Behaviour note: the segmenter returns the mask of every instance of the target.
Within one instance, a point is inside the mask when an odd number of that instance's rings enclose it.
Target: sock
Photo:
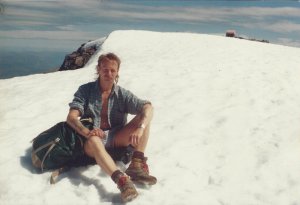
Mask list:
[[[144,157],[144,153],[139,151],[134,151],[132,158],[135,158],[142,159],[143,161]]]
[[[118,181],[118,180],[120,176],[124,175],[120,170],[116,170],[116,172],[115,170],[111,176],[111,178],[117,185]]]

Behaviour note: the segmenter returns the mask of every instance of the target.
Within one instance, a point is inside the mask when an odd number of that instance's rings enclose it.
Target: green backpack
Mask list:
[[[60,122],[55,125],[49,129],[40,133],[37,137],[32,140],[32,152],[31,154],[33,166],[41,170],[41,171],[48,170],[53,170],[50,180],[50,184],[54,184],[56,178],[59,174],[68,170],[72,167],[84,166],[96,163],[95,160],[89,157],[84,154],[84,137],[79,134],[65,122]],[[131,159],[132,154],[133,150],[133,147],[129,146],[127,147],[111,148],[107,149],[107,151],[115,161],[121,161],[126,165]],[[91,118],[86,119],[81,119],[82,124],[89,129],[93,129],[93,123]]]
[[[32,160],[34,166],[43,170],[55,169],[70,165],[75,163],[77,158],[83,154],[83,141],[80,135],[73,131],[73,129],[65,122],[60,122],[55,125],[49,129],[43,132],[33,139]]]

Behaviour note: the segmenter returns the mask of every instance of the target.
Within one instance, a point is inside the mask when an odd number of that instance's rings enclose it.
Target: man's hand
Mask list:
[[[95,128],[89,132],[87,136],[87,138],[89,138],[93,136],[96,136],[102,139],[104,139],[106,137],[105,133],[102,129],[96,128]]]
[[[144,128],[137,128],[132,134],[130,137],[130,144],[134,146],[135,148],[140,142],[140,140],[144,132]]]

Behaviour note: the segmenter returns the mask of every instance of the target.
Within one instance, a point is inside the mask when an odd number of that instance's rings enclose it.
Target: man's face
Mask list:
[[[100,67],[98,64],[98,72],[102,81],[111,82],[113,83],[115,80],[118,74],[118,65],[116,61],[112,60],[109,60],[105,59],[101,62]]]

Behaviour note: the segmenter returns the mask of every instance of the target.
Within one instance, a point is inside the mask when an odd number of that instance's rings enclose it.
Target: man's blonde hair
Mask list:
[[[118,71],[119,70],[121,62],[120,58],[115,54],[113,53],[106,53],[108,54],[103,54],[99,56],[98,61],[98,66],[101,66],[101,63],[106,60],[112,61],[112,60],[117,62],[118,67]],[[117,75],[115,81],[116,85],[117,84],[119,79],[119,75]]]
[[[98,65],[100,66],[103,60],[112,60],[117,62],[118,68],[119,70],[121,62],[121,61],[119,57],[113,53],[106,53],[108,54],[103,54],[99,56],[98,61]]]

